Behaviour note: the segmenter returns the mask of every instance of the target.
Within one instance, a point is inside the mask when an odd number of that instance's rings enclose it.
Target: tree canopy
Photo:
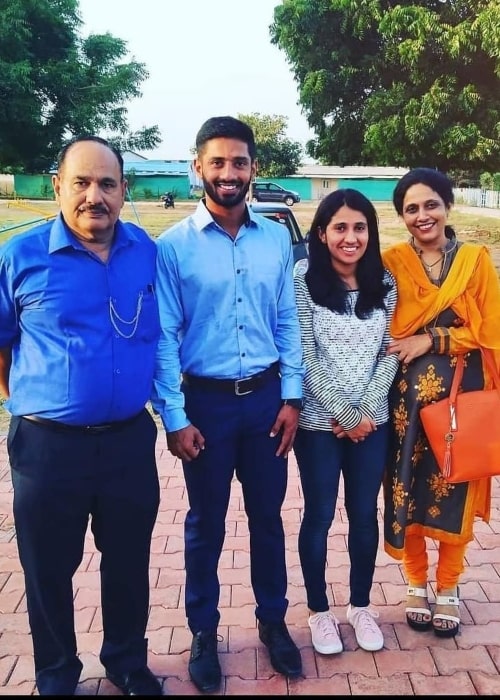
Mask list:
[[[159,129],[156,125],[131,133],[127,121],[127,101],[141,96],[140,85],[149,76],[145,65],[135,60],[124,62],[127,51],[126,42],[109,34],[80,36],[82,22],[78,9],[78,0],[0,0],[0,171],[40,172],[52,166],[58,151],[66,139],[82,133],[109,134],[108,138],[120,146],[138,150],[155,148],[161,141]]]
[[[270,28],[271,41],[284,51],[299,87],[299,100],[310,126],[317,136],[306,145],[308,154],[326,164],[368,164],[410,167],[425,165],[447,171],[459,169],[476,172],[500,170],[500,5],[499,0],[401,0],[396,4],[390,0],[285,0],[274,9],[274,21]]]
[[[258,167],[258,175],[264,177],[284,177],[295,173],[300,165],[302,158],[302,148],[301,143],[290,140],[285,134],[288,122],[287,116],[279,115],[262,115],[258,113],[238,114],[238,118],[249,125],[254,132],[256,144]]]

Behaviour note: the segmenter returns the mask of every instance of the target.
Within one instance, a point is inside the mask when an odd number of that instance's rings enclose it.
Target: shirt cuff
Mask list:
[[[427,333],[432,342],[431,351],[438,354],[449,354],[450,350],[450,338],[449,329],[445,327],[435,327],[428,330]]]
[[[174,432],[183,428],[187,427],[190,423],[188,419],[184,410],[180,408],[165,411],[161,416],[162,421],[166,431],[169,432]]]

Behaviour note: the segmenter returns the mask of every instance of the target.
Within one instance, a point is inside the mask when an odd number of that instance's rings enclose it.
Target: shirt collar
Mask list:
[[[193,220],[195,224],[200,231],[212,224],[216,225],[216,223],[206,206],[204,199],[201,198],[193,215]],[[246,204],[246,213],[245,220],[243,225],[248,226],[252,224],[258,225],[258,220],[254,212]]]
[[[71,231],[63,219],[61,211],[54,220],[50,230],[49,245],[49,254],[65,248],[70,247],[87,250]],[[112,249],[114,249],[128,245],[138,239],[133,226],[127,226],[119,220],[115,223],[115,232],[112,245]]]

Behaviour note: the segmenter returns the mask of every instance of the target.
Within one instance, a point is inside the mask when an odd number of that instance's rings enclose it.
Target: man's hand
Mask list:
[[[281,441],[275,456],[282,456],[287,457],[293,445],[298,425],[300,410],[289,405],[283,405],[278,414],[275,422],[271,429],[270,437],[275,437],[281,430],[282,434]]]
[[[5,398],[9,398],[9,378],[11,363],[11,347],[4,347],[0,349],[0,395]]]
[[[179,458],[184,461],[190,461],[194,459],[199,455],[200,451],[204,449],[205,441],[203,436],[199,430],[194,426],[190,424],[187,426],[177,431],[167,432],[167,445],[169,450],[174,456]]]

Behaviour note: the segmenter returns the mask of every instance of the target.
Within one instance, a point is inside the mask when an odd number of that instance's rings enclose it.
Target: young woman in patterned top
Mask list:
[[[304,514],[299,535],[299,553],[306,590],[313,645],[317,652],[327,654],[339,653],[343,649],[337,617],[330,611],[326,583],[327,538],[334,516],[341,472],[343,477],[346,512],[349,520],[350,593],[347,620],[353,626],[359,646],[370,651],[380,650],[385,642],[375,619],[379,614],[369,607],[379,535],[377,515],[377,500],[382,480],[387,448],[388,392],[398,365],[398,358],[385,353],[390,341],[389,328],[396,301],[396,284],[391,274],[382,266],[377,215],[372,203],[361,193],[352,189],[339,189],[321,201],[313,219],[309,236],[309,260],[300,260],[293,271],[306,370],[303,389],[304,404],[294,445],[304,495]]]

